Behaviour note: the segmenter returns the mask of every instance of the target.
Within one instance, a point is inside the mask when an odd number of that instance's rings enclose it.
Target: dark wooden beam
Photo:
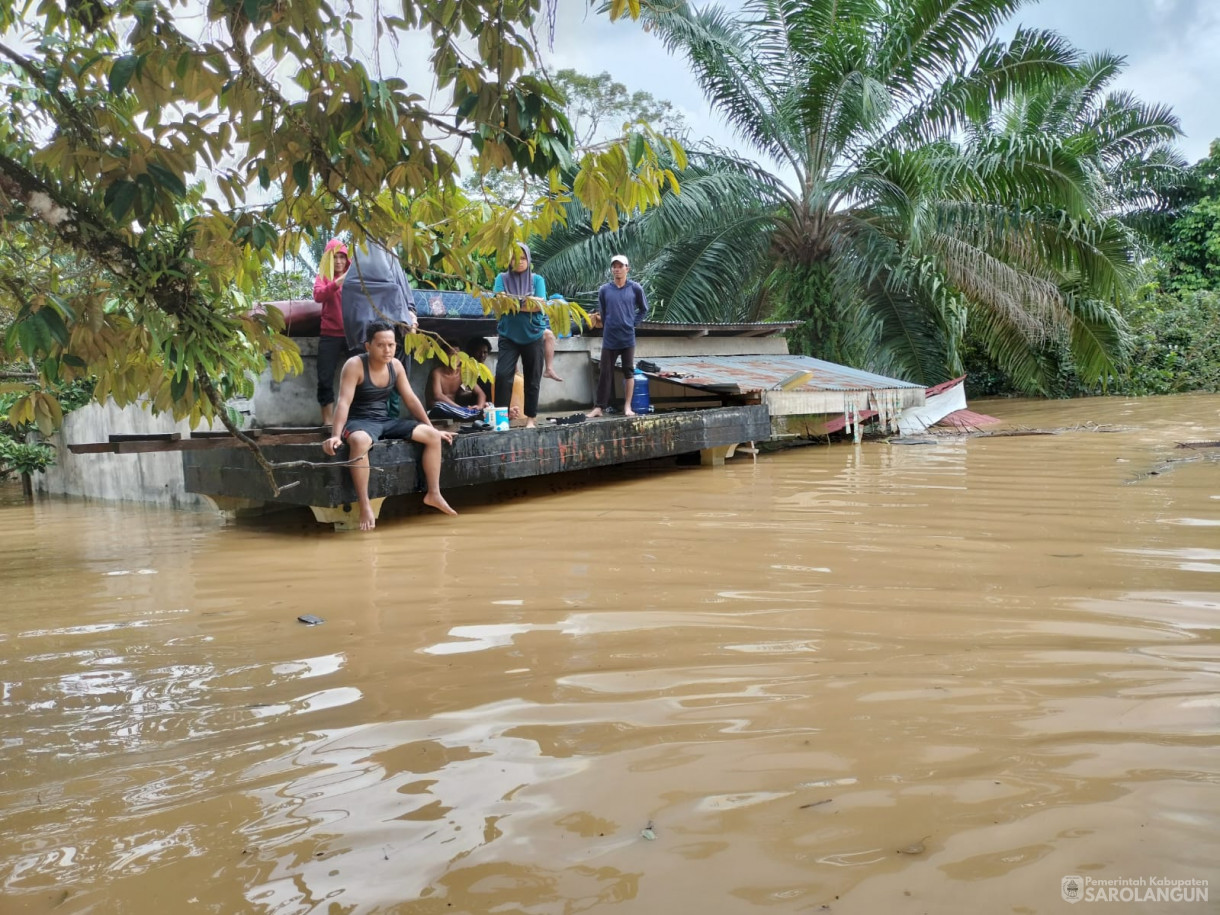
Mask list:
[[[168,442],[177,441],[182,438],[182,433],[174,432],[131,434],[112,434],[107,437],[110,443],[134,442]]]
[[[67,449],[74,454],[86,454],[103,453],[126,454],[208,450],[245,447],[229,433],[208,433],[193,435],[189,438],[168,439],[152,436],[125,436],[115,441],[106,442],[69,444]],[[257,434],[253,436],[261,443],[272,444],[320,444],[328,432],[324,430],[292,434],[279,433],[275,435]]]

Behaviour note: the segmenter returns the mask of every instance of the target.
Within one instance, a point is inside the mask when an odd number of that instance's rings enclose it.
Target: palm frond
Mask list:
[[[878,50],[878,67],[886,82],[913,98],[921,95],[951,73],[959,72],[1013,13],[1024,4],[1025,0],[911,0],[889,6],[889,15],[882,25],[884,32]]]
[[[763,213],[730,222],[722,222],[712,231],[693,233],[677,239],[649,261],[644,275],[655,320],[695,323],[713,321],[739,322],[752,319],[754,296],[764,273],[769,269],[766,221],[770,218]]]
[[[1005,312],[989,311],[971,311],[968,326],[968,332],[971,338],[1010,379],[1017,388],[1027,394],[1044,394],[1049,391],[1053,380],[1053,367],[1040,348],[1032,347],[1020,329],[1009,324]]]
[[[768,83],[768,71],[757,59],[752,49],[752,30],[716,7],[695,11],[683,0],[670,4],[647,8],[643,17],[645,22],[661,40],[669,52],[684,55],[711,106],[723,115],[736,134],[756,149],[779,161],[787,161],[796,166],[791,149],[784,141],[789,132],[788,125],[776,115],[773,92]]]
[[[1003,200],[1018,208],[1039,206],[1061,210],[1079,219],[1094,211],[1098,202],[1095,170],[1088,168],[1088,163],[1066,148],[1060,137],[1048,135],[1023,136],[1015,135],[996,135],[980,140],[967,150],[955,177],[963,194],[985,200]]]
[[[1056,284],[1046,279],[1021,270],[983,250],[955,237],[939,235],[929,239],[928,250],[936,254],[938,265],[950,283],[963,292],[974,308],[994,311],[1004,314],[1004,323],[1022,334],[1028,343],[1037,346],[1043,345],[1055,331],[1067,325],[1069,314],[1064,307],[1061,291]]]
[[[885,139],[890,142],[931,141],[963,129],[969,124],[983,121],[1014,99],[1021,105],[1070,75],[1079,54],[1066,39],[1054,32],[1020,29],[1011,41],[990,43],[981,49],[975,60],[963,72],[950,74],[918,99],[887,133]],[[1021,111],[1025,117],[1038,117],[1028,111]]]
[[[1119,310],[1103,300],[1069,295],[1065,302],[1074,319],[1070,327],[1069,347],[1074,368],[1085,383],[1092,385],[1116,375],[1129,344],[1129,331]]]
[[[1168,106],[1143,104],[1130,93],[1116,93],[1106,97],[1093,116],[1076,125],[1080,140],[1091,144],[1091,152],[1107,165],[1119,162],[1128,157],[1141,154],[1147,148],[1175,141],[1182,134],[1180,121]]]
[[[1076,107],[1083,111],[1091,110],[1106,88],[1120,75],[1125,62],[1125,57],[1106,52],[1087,55],[1077,66],[1078,83]]]
[[[877,331],[868,342],[868,350],[861,366],[868,370],[926,385],[937,383],[954,374],[954,367],[947,365],[944,356],[948,348],[948,342],[937,316],[937,311],[927,299],[921,300],[919,286],[894,275],[889,281],[874,283],[864,289],[858,301],[858,310],[869,315],[876,323]]]

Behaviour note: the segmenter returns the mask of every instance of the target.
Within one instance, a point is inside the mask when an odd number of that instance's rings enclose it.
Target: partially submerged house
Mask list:
[[[697,452],[705,463],[721,463],[742,443],[825,434],[825,423],[841,418],[854,430],[867,413],[894,430],[900,412],[924,404],[924,387],[788,353],[784,332],[793,326],[787,323],[687,324],[645,322],[637,332],[636,365],[648,376],[653,414],[635,417],[614,416],[589,422],[459,436],[445,462],[441,486],[452,487]],[[60,462],[37,481],[38,492],[187,506],[209,501],[225,509],[253,509],[265,503],[310,505],[318,518],[345,527],[354,495],[344,466],[301,467],[276,475],[284,489],[276,494],[248,450],[222,431],[193,430],[133,407],[122,410],[110,404],[89,406],[68,416],[57,438]],[[275,383],[265,371],[249,401],[235,404],[271,461],[325,463],[316,397],[317,309],[311,301],[268,303],[282,310],[303,357],[304,372]],[[544,380],[540,395],[541,414],[585,410],[592,402],[601,347],[600,331],[557,340],[556,369],[565,382]],[[496,352],[495,319],[484,314],[480,300],[463,293],[416,291],[420,327],[460,347],[472,337],[487,336]],[[376,500],[418,491],[414,446],[390,441],[373,449],[371,493]],[[408,378],[421,399],[431,365],[410,365]]]

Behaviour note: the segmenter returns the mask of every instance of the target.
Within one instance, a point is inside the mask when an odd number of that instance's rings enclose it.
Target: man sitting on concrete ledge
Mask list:
[[[405,372],[394,358],[397,346],[393,326],[384,322],[373,322],[367,328],[366,353],[349,359],[343,367],[331,435],[323,444],[324,452],[333,456],[346,440],[349,448],[350,468],[360,507],[360,530],[371,530],[375,525],[375,517],[369,497],[369,471],[368,451],[376,441],[385,438],[407,439],[424,446],[421,463],[427,486],[424,503],[447,514],[456,514],[441,494],[439,487],[442,443],[454,441],[454,433],[437,430],[428,419],[422,404],[409,385]],[[389,416],[386,402],[396,390],[416,421]]]

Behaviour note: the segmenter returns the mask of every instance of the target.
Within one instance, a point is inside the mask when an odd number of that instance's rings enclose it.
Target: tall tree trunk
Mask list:
[[[774,319],[801,322],[799,326],[788,333],[789,351],[845,365],[857,365],[866,354],[854,352],[851,343],[853,335],[849,333],[847,309],[836,293],[829,266],[824,262],[783,267],[777,276]]]

